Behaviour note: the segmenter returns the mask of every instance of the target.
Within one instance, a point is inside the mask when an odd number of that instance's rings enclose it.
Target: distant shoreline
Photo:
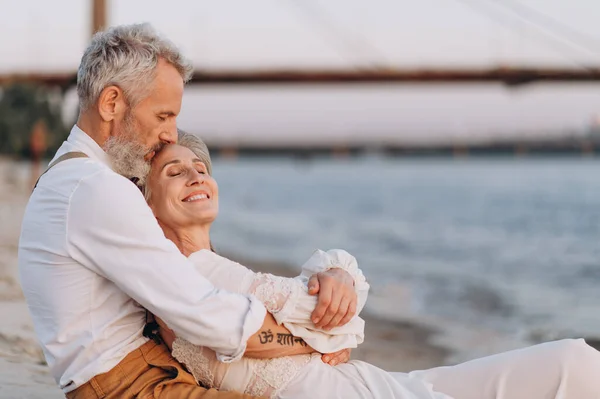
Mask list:
[[[592,134],[585,136],[528,140],[510,139],[499,141],[467,141],[422,143],[416,142],[366,141],[359,143],[348,141],[325,143],[307,142],[303,143],[289,142],[273,142],[267,143],[259,141],[244,143],[227,143],[206,141],[212,156],[216,158],[234,159],[240,157],[284,157],[305,159],[316,158],[342,158],[368,156],[377,156],[393,158],[516,158],[531,157],[593,157],[600,156],[600,134]],[[30,160],[18,154],[0,154],[0,160],[4,161],[17,160]],[[46,158],[48,162],[52,155]]]
[[[316,144],[318,143],[250,143],[238,144],[216,143],[207,142],[212,155],[216,157],[233,158],[240,156],[245,157],[261,157],[278,156],[302,158],[321,157],[339,158],[372,155],[397,158],[408,157],[422,158],[433,157],[449,158],[482,157],[515,157],[538,156],[553,156],[586,157],[600,155],[600,139],[594,136],[575,138],[563,138],[539,140],[511,140],[483,142],[473,141],[461,141],[450,143],[417,143],[369,142],[359,143],[345,142]]]

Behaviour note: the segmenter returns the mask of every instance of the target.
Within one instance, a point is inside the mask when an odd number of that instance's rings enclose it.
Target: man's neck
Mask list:
[[[79,128],[89,136],[102,148],[110,136],[110,126],[100,118],[100,116],[89,111],[80,113],[76,124]]]

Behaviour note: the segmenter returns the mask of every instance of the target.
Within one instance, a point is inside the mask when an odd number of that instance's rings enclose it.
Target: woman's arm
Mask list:
[[[294,337],[289,330],[282,326],[277,324],[275,320],[271,314],[267,313],[262,327],[252,336],[248,339],[246,350],[244,356],[252,358],[265,359],[287,356],[313,353],[317,352],[307,344],[302,338]],[[172,350],[172,346],[176,337],[173,331],[160,318],[156,317],[161,337],[168,347]]]
[[[195,264],[199,271],[217,287],[230,291],[255,295],[262,302],[278,324],[283,324],[294,336],[303,338],[311,346],[321,353],[329,353],[356,346],[364,341],[364,321],[356,316],[346,325],[328,330],[317,328],[310,318],[317,304],[317,298],[309,294],[307,286],[310,276],[334,268],[340,268],[349,273],[354,280],[354,285],[358,298],[358,309],[362,309],[366,300],[369,287],[354,258],[345,251],[332,250],[327,252],[317,251],[303,266],[302,274],[295,278],[287,278],[261,273],[256,273],[232,261],[226,265],[221,262],[210,262],[210,255],[203,250],[201,260],[195,261],[193,253],[189,259]]]
[[[296,310],[299,296],[307,297],[308,286],[316,282],[315,276],[334,269],[344,270],[353,279],[355,292],[358,297],[356,314],[360,313],[366,302],[370,286],[367,282],[354,257],[344,250],[333,249],[326,252],[319,250],[315,251],[308,261],[303,264],[301,274],[295,278],[287,278],[265,273],[255,272],[242,265],[230,260],[226,263],[222,262],[223,258],[207,250],[198,251],[188,257],[200,273],[205,277],[216,287],[233,292],[254,295],[260,299],[279,324],[285,322],[290,314]],[[306,306],[312,306],[311,311],[315,309],[320,299],[309,294],[309,298],[302,298]],[[326,300],[328,297],[333,307],[332,293],[320,293]],[[314,314],[310,316],[301,321],[313,322]],[[303,317],[308,315],[295,315]],[[210,261],[213,256],[215,261]],[[328,314],[332,309],[327,309]]]
[[[302,338],[293,336],[289,330],[282,325],[278,325],[272,315],[268,313],[263,324],[258,332],[249,338],[244,356],[252,358],[265,359],[287,356],[313,353],[317,351],[308,345]]]

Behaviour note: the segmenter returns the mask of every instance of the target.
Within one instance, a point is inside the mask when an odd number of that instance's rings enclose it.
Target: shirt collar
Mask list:
[[[92,159],[97,160],[106,165],[110,168],[111,167],[108,155],[106,153],[89,135],[82,130],[76,125],[74,125],[66,141],[79,150],[83,152],[87,155]]]

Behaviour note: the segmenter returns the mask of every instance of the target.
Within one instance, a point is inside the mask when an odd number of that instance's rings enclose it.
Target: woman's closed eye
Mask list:
[[[184,169],[180,168],[172,168],[168,170],[167,175],[169,177],[173,177],[180,176],[184,171]]]
[[[172,168],[167,171],[167,176],[170,177],[176,177],[186,173],[189,171],[188,168],[182,167],[174,167],[176,168]],[[203,165],[199,165],[195,167],[194,171],[199,174],[204,175],[207,173]]]

